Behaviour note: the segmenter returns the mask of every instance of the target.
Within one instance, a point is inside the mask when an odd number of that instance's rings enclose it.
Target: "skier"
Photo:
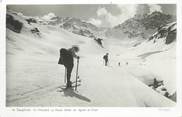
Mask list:
[[[128,62],[126,62],[126,65],[128,65]]]
[[[103,47],[102,42],[103,39],[99,38],[98,37],[97,41],[100,46]]]
[[[118,66],[120,66],[120,62],[118,62]]]
[[[154,78],[153,86],[155,90],[158,86],[158,82],[156,78]]]
[[[154,79],[153,86],[155,89],[162,85],[164,85],[162,80],[160,81],[155,78]]]
[[[61,64],[65,66],[65,72],[66,70],[65,75],[67,79],[66,89],[67,88],[73,87],[72,86],[72,82],[70,81],[71,77],[71,73],[74,65],[74,58],[75,58],[79,59],[80,57],[75,54],[79,51],[79,47],[77,46],[71,46],[73,47],[69,49],[61,48],[60,51],[60,56],[58,64]]]
[[[104,39],[98,38],[95,37],[94,40],[103,48],[102,40]]]
[[[106,53],[103,57],[103,58],[105,62],[105,66],[109,65],[108,64],[108,57],[109,53]]]

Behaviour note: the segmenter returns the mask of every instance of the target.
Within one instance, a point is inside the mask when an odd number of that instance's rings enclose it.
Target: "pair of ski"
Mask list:
[[[77,84],[75,80],[74,82],[73,80],[72,85],[70,88],[75,88],[76,86],[80,86],[81,84],[81,80],[79,79],[77,80]],[[64,88],[66,89],[67,88],[66,85],[64,85],[59,87]]]
[[[81,85],[81,80],[79,79],[78,70],[79,63],[79,59],[78,57],[77,62],[76,75],[76,81],[72,82],[72,86],[68,88],[69,87],[65,86],[61,87],[61,89],[67,89],[72,88],[70,89],[75,88],[75,91],[77,91],[77,87]],[[66,76],[66,71],[65,70],[65,75]],[[66,78],[67,77],[65,77],[65,82],[66,80]],[[79,84],[78,85],[78,83],[79,83]]]
[[[68,87],[65,85],[58,87],[58,88],[62,89],[58,91],[60,92],[68,90],[75,90],[76,92],[76,87],[81,86],[81,80],[79,78],[77,81],[77,84],[76,81],[72,82],[72,86],[70,87]]]

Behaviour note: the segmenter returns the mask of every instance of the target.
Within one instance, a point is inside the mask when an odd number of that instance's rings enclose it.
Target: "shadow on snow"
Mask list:
[[[83,101],[90,102],[92,101],[88,98],[82,95],[77,93],[72,89],[63,89],[59,92],[63,92],[65,96],[74,97]]]

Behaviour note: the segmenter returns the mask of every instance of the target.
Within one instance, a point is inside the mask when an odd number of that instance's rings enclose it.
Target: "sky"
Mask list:
[[[27,16],[40,16],[46,19],[54,16],[69,17],[75,17],[89,22],[97,26],[102,27],[112,27],[117,25],[132,17],[137,14],[141,14],[145,13],[150,14],[155,11],[163,12],[163,13],[167,14],[176,15],[176,5],[174,4],[139,4],[141,5],[133,4],[134,5],[128,4],[101,4],[79,4],[69,5],[65,5],[61,4],[63,5],[8,5],[7,8],[13,10],[17,12],[20,12]]]

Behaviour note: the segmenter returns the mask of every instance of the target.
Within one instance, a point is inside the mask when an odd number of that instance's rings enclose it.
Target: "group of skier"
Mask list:
[[[66,84],[66,88],[70,88],[72,87],[72,83],[70,79],[71,79],[71,73],[74,66],[74,58],[78,59],[77,60],[78,63],[79,62],[80,57],[75,53],[79,52],[79,47],[77,46],[72,46],[72,47],[68,49],[62,48],[60,50],[60,55],[59,59],[58,64],[64,65],[65,69],[65,72],[66,82],[67,80]],[[109,53],[106,53],[103,57],[103,59],[106,67],[107,65],[108,67],[108,57]],[[77,62],[77,66],[78,64]]]

